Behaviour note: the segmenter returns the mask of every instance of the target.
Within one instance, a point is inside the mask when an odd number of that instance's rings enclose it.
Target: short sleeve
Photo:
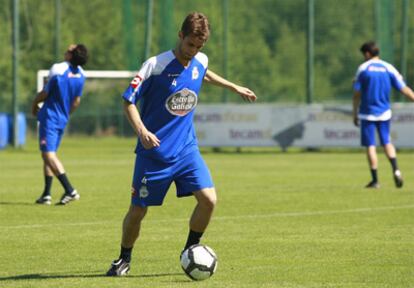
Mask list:
[[[402,76],[394,66],[390,65],[388,65],[387,69],[390,76],[391,81],[392,85],[395,89],[400,90],[406,86],[406,84]]]
[[[132,80],[122,96],[124,100],[134,104],[139,100],[138,96],[142,87],[142,83],[148,79],[152,74],[154,70],[156,63],[156,59],[157,58],[153,57],[144,62],[141,68]]]
[[[361,91],[361,72],[359,68],[354,78],[353,83],[353,90],[356,91]]]

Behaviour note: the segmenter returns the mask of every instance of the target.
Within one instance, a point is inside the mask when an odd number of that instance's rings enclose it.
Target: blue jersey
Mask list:
[[[135,152],[138,154],[165,162],[173,162],[193,151],[197,149],[197,143],[193,120],[194,110],[198,101],[198,96],[208,65],[208,59],[206,55],[200,52],[193,58],[187,67],[184,67],[176,58],[172,51],[168,51],[149,59],[144,63],[139,71],[126,90],[123,95],[123,99],[131,103],[136,104],[139,100],[139,105],[140,115],[145,126],[148,130],[156,135],[160,141],[160,146],[147,150],[142,145],[139,140]]]
[[[65,127],[68,121],[71,107],[76,97],[80,97],[82,94],[85,78],[83,69],[79,66],[76,69],[67,62],[61,62],[53,65],[49,72],[49,78],[44,90],[48,95],[44,102],[44,103],[38,114],[38,118],[39,122],[46,127],[52,127],[62,129]]]
[[[357,71],[354,82],[354,91],[358,91],[361,92],[361,100],[359,110],[359,118],[367,120],[387,120],[391,117],[390,102],[390,94],[392,86],[399,91],[406,86],[401,75],[391,64],[379,59],[371,59],[360,65]]]

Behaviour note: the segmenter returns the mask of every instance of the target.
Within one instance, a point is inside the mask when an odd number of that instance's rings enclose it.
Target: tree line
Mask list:
[[[211,36],[203,51],[209,56],[209,68],[223,75],[223,61],[227,60],[227,77],[233,81],[243,84],[255,90],[261,102],[304,103],[306,96],[306,56],[307,0],[258,0],[254,1],[228,0],[227,58],[224,54],[225,41],[224,36],[223,0],[172,0],[171,23],[166,23],[165,0],[154,0],[150,55],[156,55],[162,51],[166,31],[173,34],[172,39],[176,38],[182,20],[190,11],[201,11],[209,17],[212,30]],[[19,18],[20,22],[19,108],[27,113],[36,90],[36,72],[40,69],[49,69],[54,62],[61,61],[66,47],[70,43],[85,43],[90,51],[90,60],[84,69],[97,70],[127,70],[134,66],[137,71],[143,60],[145,42],[146,0],[61,0],[61,17],[59,34],[61,59],[54,58],[55,17],[55,0],[20,0]],[[352,80],[357,67],[363,60],[358,50],[363,41],[375,39],[375,0],[315,0],[315,47],[314,73],[315,102],[350,101]],[[12,91],[12,0],[3,0],[4,4],[0,12],[0,74],[0,112],[11,111]],[[114,109],[120,100],[119,95],[129,82],[125,81],[120,84],[104,84],[114,89],[102,89],[90,90],[91,98],[86,103],[88,111],[102,106]],[[402,0],[394,1],[394,32],[393,37],[395,66],[399,69],[400,21]],[[201,93],[201,103],[218,102],[223,100],[222,90],[205,85]],[[414,54],[408,53],[408,70],[405,79],[412,87],[414,80],[414,71],[410,63],[414,63]],[[414,35],[414,17],[410,17],[409,34]],[[238,102],[237,97],[229,95],[229,102]],[[410,38],[409,48],[414,46],[414,37]],[[414,14],[414,5],[410,6],[410,13]]]

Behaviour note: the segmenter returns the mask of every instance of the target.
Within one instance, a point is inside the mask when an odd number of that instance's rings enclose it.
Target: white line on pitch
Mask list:
[[[382,207],[364,208],[360,208],[345,210],[335,210],[315,211],[311,211],[289,212],[284,212],[267,214],[259,215],[244,215],[226,216],[216,217],[215,219],[219,218],[225,220],[230,219],[230,220],[234,219],[251,218],[255,219],[258,218],[262,218],[285,217],[291,217],[312,216],[338,214],[356,213],[371,212],[380,211],[393,210],[410,209],[414,208],[414,205],[404,205],[402,206],[390,206]]]
[[[361,213],[381,211],[394,210],[410,209],[414,208],[414,205],[404,205],[400,206],[388,206],[382,207],[364,208],[360,208],[344,210],[336,210],[314,211],[285,212],[257,215],[244,215],[224,216],[220,216],[214,217],[214,221],[221,220],[248,219],[268,218],[281,217],[291,217],[314,216],[319,216],[337,214],[344,214]],[[37,228],[56,227],[79,226],[90,226],[107,224],[118,224],[122,221],[98,221],[96,222],[63,223],[41,224],[26,225],[6,226],[0,226],[0,229],[24,229]],[[177,222],[188,221],[188,218],[179,218],[177,219],[171,219],[143,220],[146,222]]]

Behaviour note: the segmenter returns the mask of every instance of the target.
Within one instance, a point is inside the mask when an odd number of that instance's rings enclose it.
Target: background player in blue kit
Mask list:
[[[208,20],[202,13],[193,12],[186,17],[178,34],[179,38],[174,50],[167,51],[149,59],[145,62],[123,95],[125,112],[138,137],[135,166],[133,178],[131,206],[124,219],[120,257],[112,263],[107,276],[121,276],[127,274],[130,268],[131,252],[140,231],[140,226],[149,206],[162,205],[163,200],[172,182],[175,183],[178,197],[194,195],[197,203],[190,220],[189,234],[184,249],[199,242],[211,218],[216,202],[216,192],[209,171],[200,154],[193,124],[194,110],[197,104],[199,92],[203,81],[229,89],[238,94],[246,101],[256,101],[256,95],[250,90],[226,80],[209,70],[207,56],[200,51],[208,39],[210,31]],[[139,113],[136,106],[138,100],[140,105]]]
[[[69,115],[79,106],[85,80],[84,72],[80,65],[86,64],[88,57],[87,48],[82,44],[71,44],[65,54],[65,61],[53,65],[49,72],[48,81],[43,90],[37,95],[32,104],[32,114],[37,117],[39,122],[39,143],[44,165],[45,186],[42,195],[35,202],[39,204],[51,204],[51,196],[50,191],[54,174],[58,178],[65,191],[58,204],[64,205],[73,200],[77,200],[80,196],[72,186],[66,175],[63,165],[56,154],[67,123],[69,119]],[[43,104],[39,111],[39,104],[43,102]]]
[[[358,127],[360,120],[361,132],[361,145],[366,147],[366,151],[369,164],[371,170],[372,180],[365,186],[368,188],[379,188],[379,183],[377,173],[378,162],[376,150],[375,131],[377,130],[381,144],[392,166],[395,185],[399,188],[403,186],[403,178],[397,164],[396,151],[390,139],[390,127],[391,115],[390,96],[391,88],[393,87],[412,100],[414,100],[414,93],[405,83],[399,72],[390,64],[384,61],[379,58],[379,49],[375,42],[367,42],[361,46],[360,50],[364,56],[366,62],[360,65],[357,71],[354,81],[353,112],[354,124]]]

